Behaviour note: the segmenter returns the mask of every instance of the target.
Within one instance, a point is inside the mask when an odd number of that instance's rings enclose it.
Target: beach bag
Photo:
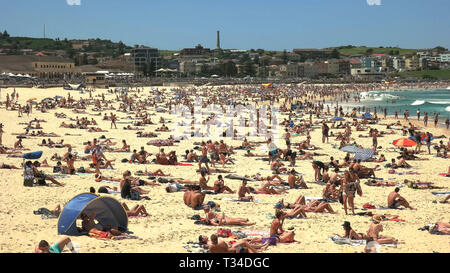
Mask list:
[[[206,205],[210,207],[212,209],[214,209],[216,207],[216,203],[212,201],[208,201]]]
[[[387,172],[390,174],[395,174],[395,170],[393,169],[391,169]]]
[[[232,234],[230,229],[220,229],[222,228],[218,229],[217,236],[220,237],[227,238],[231,236]]]
[[[368,209],[374,209],[377,208],[373,205],[369,203],[365,203],[363,206],[363,208]]]
[[[159,179],[158,177],[158,182],[161,183],[167,183],[170,181],[168,179],[160,177]]]
[[[261,243],[263,244],[267,242],[269,243],[269,246],[276,246],[277,244],[276,238],[274,237],[271,237],[267,238],[262,238],[262,239]]]
[[[107,195],[108,191],[107,188],[103,186],[98,189],[98,193],[106,193]]]
[[[133,200],[140,200],[140,193],[138,191],[132,190],[130,192],[130,199]]]

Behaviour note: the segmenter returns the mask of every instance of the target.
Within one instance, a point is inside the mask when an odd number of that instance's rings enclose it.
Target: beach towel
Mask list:
[[[225,198],[222,200],[226,201],[235,202],[240,202],[249,203],[252,201],[244,201],[237,199],[229,198]],[[262,201],[259,200],[256,200],[256,199],[253,201],[258,203]]]
[[[187,163],[179,163],[175,165],[173,166],[193,166],[193,164]]]
[[[450,192],[432,192],[433,195],[440,196],[445,196],[450,195]]]
[[[241,230],[242,233],[246,235],[247,238],[253,238],[270,237],[270,232],[267,230]]]
[[[402,175],[418,175],[421,173],[417,172],[409,171],[407,172],[396,172],[393,174]]]
[[[273,195],[278,195],[281,193],[269,193],[262,191],[256,191],[256,194],[260,194]]]
[[[398,210],[402,210],[405,208],[392,208],[385,206],[378,206],[380,207],[376,207],[376,209],[381,210],[392,210],[390,209]]]
[[[195,253],[209,253],[209,250],[204,248],[197,242],[190,242],[192,241],[188,242],[187,241],[186,245],[182,246],[188,251],[186,252]]]
[[[132,239],[139,239],[139,237],[131,235],[118,235],[120,236],[116,236],[112,237],[112,240],[117,240]]]
[[[313,201],[317,200],[322,202],[323,201],[327,201],[321,197],[305,197],[305,200],[308,201]]]
[[[343,238],[337,235],[336,235],[332,237],[329,237],[330,240],[337,244],[348,244],[354,246],[359,246],[366,245],[366,240],[352,240],[348,238]],[[397,247],[397,245],[395,244],[381,244],[379,245],[390,247]]]
[[[365,203],[363,206],[363,208],[368,209],[375,209],[377,208],[373,205],[369,203]]]
[[[89,237],[98,239],[103,240],[109,240],[112,239],[108,237],[109,233],[108,232],[104,232],[96,229],[91,229],[89,232]]]
[[[346,244],[354,246],[359,246],[366,245],[366,240],[354,240],[347,238],[343,238],[337,235],[336,235],[332,237],[329,237],[330,240],[337,244],[344,245],[342,244]]]
[[[401,222],[405,222],[405,220],[404,219],[394,218],[392,219],[388,219],[388,221]]]
[[[441,176],[450,177],[450,173],[440,173],[439,175]]]
[[[255,181],[254,179],[250,178],[249,178],[235,174],[230,174],[224,177],[228,179],[238,180],[251,181]]]

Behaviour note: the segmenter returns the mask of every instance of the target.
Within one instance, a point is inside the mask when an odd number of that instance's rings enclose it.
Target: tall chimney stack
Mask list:
[[[220,31],[217,31],[217,49],[220,49]]]

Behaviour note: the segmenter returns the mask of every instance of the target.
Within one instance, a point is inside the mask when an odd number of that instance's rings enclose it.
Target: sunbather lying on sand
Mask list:
[[[225,214],[219,215],[211,211],[211,208],[208,206],[204,206],[203,208],[206,215],[205,220],[208,225],[220,226],[224,225],[229,226],[237,225],[235,226],[250,226],[256,224],[255,222],[249,222],[249,219],[245,218],[233,218],[225,216]]]
[[[123,202],[122,205],[124,208],[127,214],[127,216],[142,216],[144,217],[149,216],[149,215],[146,210],[144,206],[142,205],[136,205],[130,210],[126,204],[127,203]]]
[[[95,222],[96,212],[94,211],[88,216],[87,214],[83,213],[80,214],[80,218],[82,219],[82,230],[89,233],[91,232],[95,232],[99,231],[103,232],[107,232],[107,234],[106,238],[112,238],[113,236],[126,235],[128,234],[124,233],[123,233],[118,230],[117,227],[106,226],[102,226],[101,224]]]
[[[217,234],[212,234],[210,242],[206,236],[200,236],[200,241],[204,246],[206,248],[212,253],[258,253],[267,248],[267,245],[263,245],[252,243],[248,240],[245,239],[235,243],[228,243],[218,238]]]
[[[44,240],[41,240],[38,245],[36,245],[35,249],[35,253],[61,253],[67,245],[68,249],[73,252],[75,250],[74,249],[71,243],[71,239],[68,237],[64,237],[64,238],[59,241],[59,242],[52,246],[50,246],[48,242]]]
[[[441,187],[433,186],[433,182],[421,182],[420,180],[414,181],[406,179],[405,179],[403,183],[407,185],[408,185],[409,188],[418,189],[437,189]]]
[[[288,191],[281,189],[275,189],[272,187],[271,186],[275,185],[279,185],[272,182],[268,181],[264,183],[263,183],[261,187],[261,188],[256,189],[257,192],[261,194],[278,194],[285,193]]]

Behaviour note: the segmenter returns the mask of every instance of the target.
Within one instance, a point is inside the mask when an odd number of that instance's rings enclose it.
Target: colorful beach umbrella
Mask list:
[[[393,142],[393,145],[399,147],[410,147],[415,146],[418,144],[412,140],[405,138],[400,138],[402,139],[398,139]]]

